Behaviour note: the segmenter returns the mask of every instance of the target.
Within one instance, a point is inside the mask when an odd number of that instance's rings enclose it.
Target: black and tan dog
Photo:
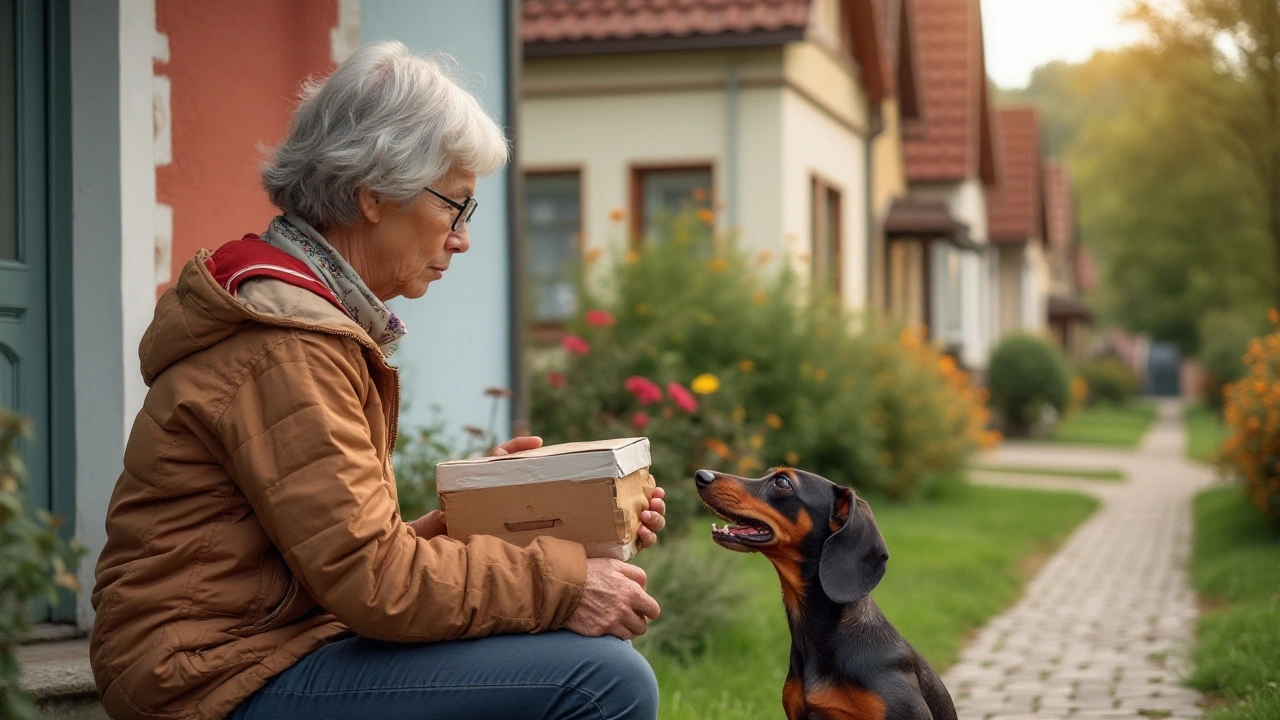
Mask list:
[[[740,552],[760,552],[772,562],[778,572],[792,638],[789,673],[783,689],[783,703],[788,720],[956,720],[953,702],[936,672],[892,626],[869,596],[885,573],[888,551],[867,503],[850,490],[811,473],[782,467],[759,479],[747,479],[703,469],[694,474],[701,501],[731,525],[712,527],[712,538],[723,547]]]

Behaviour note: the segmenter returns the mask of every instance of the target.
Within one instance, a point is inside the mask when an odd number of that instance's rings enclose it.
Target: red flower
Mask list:
[[[641,376],[630,376],[624,383],[625,389],[633,394],[641,405],[647,405],[661,401],[663,397],[661,388],[655,383]]]
[[[547,373],[546,378],[547,382],[554,388],[562,388],[565,384],[565,376],[561,373],[552,371]]]
[[[615,324],[615,317],[606,310],[598,309],[594,309],[586,313],[584,318],[587,323],[594,326],[611,326]]]
[[[630,425],[635,431],[640,432],[649,424],[650,418],[648,414],[642,411],[638,411],[633,414]]]
[[[667,387],[667,392],[678,407],[689,413],[697,411],[698,407],[698,402],[692,393],[681,385],[672,381]]]
[[[568,335],[563,338],[562,343],[563,348],[572,353],[580,355],[587,355],[590,351],[590,345],[581,337],[574,335]]]

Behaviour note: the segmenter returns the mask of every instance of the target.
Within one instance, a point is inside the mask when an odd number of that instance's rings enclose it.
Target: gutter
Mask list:
[[[866,242],[865,259],[866,303],[864,312],[882,308],[887,305],[887,281],[882,289],[880,303],[874,298],[875,278],[875,252],[877,244],[882,245],[887,266],[887,245],[877,233],[877,229],[874,186],[874,142],[886,128],[881,107],[875,107],[869,107],[867,132],[864,137],[865,157],[865,186]]]
[[[508,387],[512,392],[509,414],[508,437],[526,433],[529,426],[528,407],[528,391],[524,376],[525,317],[524,310],[525,284],[524,280],[525,246],[522,217],[523,213],[523,178],[520,170],[519,107],[523,44],[521,39],[520,26],[522,8],[520,0],[507,0],[503,28],[505,43],[505,119],[511,138],[511,154],[507,174],[507,245],[508,267]]]

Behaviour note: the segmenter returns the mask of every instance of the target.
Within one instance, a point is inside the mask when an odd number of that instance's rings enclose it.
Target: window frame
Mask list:
[[[644,178],[648,175],[664,172],[706,172],[709,178],[708,199],[708,207],[715,211],[717,197],[716,188],[717,184],[716,165],[711,159],[705,159],[663,163],[632,163],[629,168],[630,192],[630,228],[631,232],[628,244],[629,249],[638,251],[643,247],[646,238]]]
[[[811,173],[810,180],[810,255],[811,282],[833,292],[837,298],[844,300],[844,237],[843,188],[816,173]],[[833,249],[827,246],[827,234],[819,230],[827,230],[828,220],[834,218],[834,231],[829,235]],[[828,265],[834,265],[834,270]]]
[[[577,284],[583,280],[585,257],[585,228],[587,205],[587,174],[584,166],[579,164],[531,166],[521,169],[522,194],[521,201],[522,215],[521,220],[521,231],[526,246],[525,265],[521,272],[527,284],[530,280],[529,247],[531,240],[529,236],[528,211],[529,179],[539,177],[575,175],[578,181],[578,227],[573,236],[571,255],[579,260],[572,280]],[[566,321],[538,320],[530,307],[526,323],[531,332],[533,343],[557,343],[566,331]]]

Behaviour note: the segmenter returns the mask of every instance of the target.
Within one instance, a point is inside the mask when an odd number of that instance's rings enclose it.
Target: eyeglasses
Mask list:
[[[454,232],[460,231],[465,225],[469,223],[474,213],[478,206],[478,202],[474,196],[469,196],[461,204],[441,194],[429,187],[424,187],[424,189],[439,198],[458,211],[453,221],[451,228]]]

